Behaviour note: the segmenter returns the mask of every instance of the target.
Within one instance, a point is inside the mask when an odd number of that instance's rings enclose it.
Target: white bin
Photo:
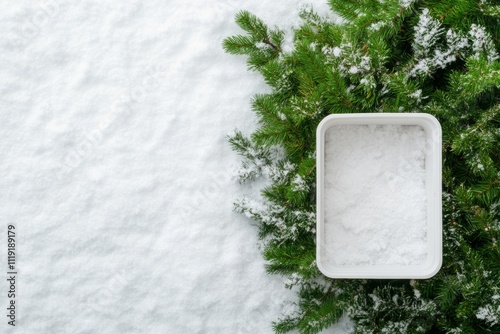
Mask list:
[[[408,279],[422,279],[431,277],[439,271],[442,261],[442,204],[441,200],[442,136],[440,124],[432,115],[421,113],[372,113],[368,114],[344,114],[328,115],[317,127],[317,228],[316,259],[318,267],[322,273],[329,277],[336,278]],[[345,164],[350,156],[350,151],[343,152],[342,161],[330,160],[339,155],[329,155],[325,160],[325,152],[332,143],[325,140],[327,134],[336,139],[334,131],[351,131],[348,129],[378,129],[379,132],[390,128],[395,129],[414,129],[418,130],[420,140],[425,139],[425,149],[421,150],[420,168],[423,182],[421,192],[425,198],[421,202],[420,214],[426,218],[415,222],[422,225],[421,230],[426,232],[418,240],[422,254],[420,260],[404,264],[404,259],[390,256],[390,252],[407,254],[395,248],[390,247],[390,240],[379,240],[385,248],[380,254],[384,257],[374,262],[349,262],[347,259],[361,256],[357,253],[371,249],[362,243],[370,239],[377,226],[369,226],[366,231],[356,230],[356,237],[351,240],[339,240],[337,236],[350,235],[344,230],[355,229],[356,219],[351,212],[334,212],[336,199],[331,196],[336,185],[329,181],[325,188],[325,172],[340,164]],[[398,189],[394,189],[397,200],[392,200],[385,209],[376,208],[373,214],[380,216],[379,210],[390,210],[391,205],[395,207],[405,204],[410,205],[404,193],[398,194]],[[392,240],[407,237],[404,230],[396,227],[388,234]],[[357,198],[342,198],[337,190],[337,201],[351,201],[351,205],[356,205]],[[364,210],[365,218],[362,224],[370,224],[370,205],[367,205],[368,211]],[[339,179],[343,184],[344,189],[351,184],[346,180]],[[398,143],[387,142],[386,151]],[[355,175],[355,169],[351,169],[346,175]],[[361,176],[365,178],[370,176],[360,170]],[[409,223],[404,221],[406,216],[402,215],[401,224]],[[350,247],[339,248],[342,243]],[[398,217],[392,217],[393,221],[398,221]],[[378,253],[372,253],[371,257],[376,257]],[[382,179],[381,189],[385,186]],[[405,138],[411,144],[412,139]],[[406,179],[400,177],[400,183]],[[395,159],[399,159],[396,152]],[[413,220],[409,226],[413,227]],[[352,218],[346,219],[340,216]]]

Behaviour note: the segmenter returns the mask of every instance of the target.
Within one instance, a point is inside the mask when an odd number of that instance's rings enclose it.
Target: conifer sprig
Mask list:
[[[249,34],[247,36],[239,35],[226,38],[223,43],[223,47],[225,51],[231,54],[241,55],[244,54],[249,56],[248,64],[251,69],[258,69],[269,61],[278,57],[282,52],[281,46],[284,38],[284,31],[277,29],[270,29],[265,25],[263,21],[247,11],[241,11],[236,16],[236,23]]]

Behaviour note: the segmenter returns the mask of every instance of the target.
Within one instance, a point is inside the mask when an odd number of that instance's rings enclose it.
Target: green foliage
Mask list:
[[[235,54],[244,54],[249,55],[248,64],[251,69],[257,69],[266,64],[271,60],[276,58],[281,52],[281,46],[284,36],[284,32],[278,29],[270,30],[264,23],[264,22],[251,13],[245,11],[241,11],[236,16],[236,23],[250,35],[248,36],[235,36],[225,39],[223,46],[228,53]]]
[[[248,137],[237,131],[229,139],[232,146],[243,158],[239,182],[251,182],[259,178],[268,179],[260,200],[244,198],[235,203],[235,209],[255,221],[258,226],[268,273],[284,275],[286,287],[298,290],[298,301],[293,303],[294,309],[273,324],[277,334],[297,330],[301,333],[317,333],[333,324],[345,313],[352,319],[357,333],[500,333],[500,175],[500,64],[499,60],[500,34],[500,5],[492,0],[384,0],[329,0],[332,11],[342,18],[342,22],[319,16],[310,8],[304,8],[300,14],[302,25],[295,29],[293,48],[284,46],[284,32],[276,28],[270,30],[262,20],[245,11],[237,13],[236,22],[247,34],[225,38],[223,46],[228,53],[248,55],[248,68],[260,72],[273,92],[254,96],[252,106],[259,120],[259,128]],[[320,275],[315,262],[315,128],[324,117],[333,113],[380,112],[416,112],[430,113],[440,120],[443,131],[443,268],[434,278],[426,280],[333,280]]]

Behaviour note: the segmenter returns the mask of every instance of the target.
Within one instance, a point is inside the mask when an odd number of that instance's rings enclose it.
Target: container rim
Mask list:
[[[326,116],[318,125],[316,132],[316,207],[317,215],[316,238],[316,263],[320,271],[325,275],[332,278],[395,279],[425,279],[434,276],[440,269],[442,265],[442,192],[441,184],[442,162],[442,130],[439,122],[432,114],[422,113],[352,113],[347,114],[334,114]],[[423,264],[415,265],[392,265],[336,266],[329,263],[324,255],[324,203],[324,160],[325,138],[326,131],[333,125],[369,125],[372,124],[421,125],[426,133],[428,155],[430,154],[432,160],[428,166],[426,162],[426,173],[429,173],[426,180],[427,202],[427,216],[428,252],[427,259]]]

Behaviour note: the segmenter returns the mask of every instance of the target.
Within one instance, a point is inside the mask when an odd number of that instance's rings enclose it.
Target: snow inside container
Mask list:
[[[420,279],[432,277],[439,271],[442,261],[441,154],[441,128],[439,123],[432,115],[420,113],[375,113],[371,114],[347,114],[331,115],[322,120],[317,129],[317,264],[322,273],[333,278]]]

